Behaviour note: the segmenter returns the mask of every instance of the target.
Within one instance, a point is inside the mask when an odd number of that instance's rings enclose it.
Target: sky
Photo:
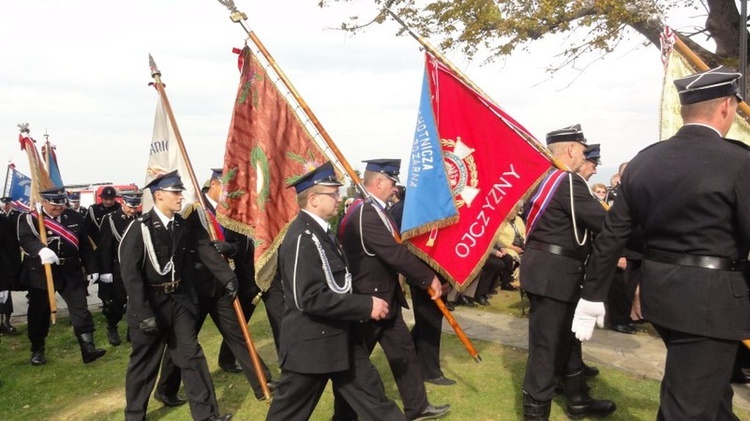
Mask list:
[[[1,159],[14,162],[19,170],[28,174],[27,158],[19,149],[17,123],[29,123],[33,139],[43,140],[45,131],[56,148],[62,175],[65,184],[104,182],[143,184],[157,98],[148,67],[148,53],[152,54],[162,74],[168,96],[196,174],[208,178],[212,167],[222,166],[225,143],[239,79],[233,47],[242,47],[246,37],[240,26],[229,21],[229,11],[215,0],[131,0],[115,3],[87,0],[0,1],[0,129]],[[405,170],[415,126],[423,72],[423,55],[416,40],[396,34],[399,26],[391,19],[356,36],[334,29],[350,15],[375,16],[376,8],[366,0],[320,8],[314,0],[236,0],[237,7],[248,15],[248,22],[352,166],[362,170],[361,160],[376,158],[403,158]],[[470,62],[458,52],[445,52],[449,59],[542,142],[549,131],[580,122],[589,143],[601,143],[603,167],[593,181],[607,181],[618,165],[658,139],[658,112],[663,70],[656,47],[639,47],[643,40],[636,35],[582,73],[569,69],[550,77],[545,66],[559,60],[561,38],[545,39],[505,59],[483,66],[481,58]]]

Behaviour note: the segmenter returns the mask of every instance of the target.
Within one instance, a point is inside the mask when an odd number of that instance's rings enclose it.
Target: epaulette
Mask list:
[[[722,138],[726,141],[732,144],[734,144],[738,146],[740,146],[746,150],[750,150],[750,145],[738,140],[726,138]]]
[[[138,217],[137,220],[142,222],[146,222],[151,219],[152,215],[151,213],[145,213]]]
[[[186,220],[190,215],[190,214],[200,208],[200,203],[198,202],[194,202],[182,212],[181,216],[183,216]]]

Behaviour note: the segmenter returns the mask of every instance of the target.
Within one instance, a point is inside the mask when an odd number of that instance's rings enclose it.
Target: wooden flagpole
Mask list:
[[[206,201],[202,193],[196,177],[170,104],[165,91],[164,86],[161,80],[161,74],[152,56],[149,53],[149,63],[151,74],[155,81],[153,84],[158,92],[168,116],[172,128],[174,132],[181,155],[185,162],[189,174],[190,181],[196,193],[199,204],[204,212],[207,208]],[[265,376],[260,365],[260,360],[253,341],[247,326],[246,318],[239,302],[239,298],[235,297],[233,305],[238,322],[243,334],[247,348],[252,360],[255,372],[266,400],[270,402],[271,397]],[[208,221],[207,228],[211,241],[217,241],[217,235],[212,224]]]
[[[370,198],[370,193],[365,189],[361,180],[331,138],[318,119],[304,100],[294,87],[260,40],[246,25],[247,16],[236,8],[233,0],[217,0],[223,5],[229,9],[231,13],[230,17],[232,21],[240,25],[279,77],[282,82],[292,95],[325,142],[328,147],[349,176],[363,197]],[[443,315],[452,327],[459,338],[475,361],[480,362],[481,358],[469,339],[465,334],[458,323],[447,308],[439,296],[435,302]],[[432,296],[436,292],[428,287],[426,292]],[[396,240],[400,243],[400,237],[396,234]]]

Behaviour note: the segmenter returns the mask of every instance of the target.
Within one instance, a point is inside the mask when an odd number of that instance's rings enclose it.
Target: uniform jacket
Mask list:
[[[83,230],[83,220],[77,212],[66,208],[61,215],[59,223],[75,236],[78,240],[78,248],[56,234],[47,227],[46,231],[47,241],[47,247],[57,254],[58,258],[65,259],[62,265],[52,265],[55,289],[63,289],[65,282],[86,283],[80,268],[84,267],[89,274],[98,272],[96,261],[92,246],[86,237]],[[38,255],[39,251],[45,247],[38,235],[38,218],[29,213],[20,216],[18,223],[19,244],[25,253],[21,278],[21,283],[29,287],[46,290],[46,277],[44,268]],[[45,220],[51,217],[45,214]]]
[[[153,209],[138,218],[130,225],[123,237],[119,250],[119,256],[122,279],[128,295],[127,318],[130,326],[137,326],[142,321],[155,315],[154,308],[159,307],[171,298],[177,301],[197,316],[196,298],[188,283],[183,282],[178,290],[170,294],[163,294],[149,287],[148,284],[159,284],[173,281],[172,273],[161,275],[157,272],[147,255],[142,236],[142,230],[149,229],[159,267],[163,268],[173,257],[174,265],[174,280],[180,280],[187,269],[186,258],[188,245],[195,248],[204,264],[213,272],[215,277],[225,284],[235,277],[231,269],[221,256],[210,243],[205,230],[190,229],[179,214],[175,214],[173,232],[171,236]],[[157,320],[157,324],[165,327],[166,321]]]
[[[615,260],[630,235],[632,225],[637,224],[642,230],[644,248],[689,255],[721,257],[736,260],[746,259],[750,242],[750,154],[746,145],[721,138],[715,131],[703,126],[687,125],[681,128],[673,138],[656,144],[640,152],[629,164],[622,177],[619,196],[605,223],[605,229],[597,238],[583,295],[587,300],[603,302],[612,279]],[[650,321],[668,328],[692,334],[731,340],[750,338],[750,298],[748,294],[747,273],[680,266],[656,262],[646,257],[642,264],[641,299],[643,315]]]
[[[590,250],[592,233],[600,232],[606,212],[597,199],[592,196],[584,179],[572,173],[569,177],[563,177],[549,204],[527,237],[527,245],[533,241],[555,245],[587,256]],[[584,263],[573,258],[550,253],[546,251],[533,249],[526,246],[520,268],[521,287],[527,292],[567,302],[573,302],[579,299],[584,273]],[[583,240],[585,230],[589,231],[584,245],[579,245],[574,233],[573,214],[578,234],[578,240]],[[574,213],[571,206],[570,179],[573,183],[573,201]]]
[[[13,224],[10,219],[3,214],[0,214],[0,291],[6,291],[12,289],[15,282],[15,276],[20,264],[20,254]]]
[[[97,242],[96,254],[98,259],[100,273],[103,274],[109,273],[116,277],[120,278],[120,268],[118,256],[118,252],[120,241],[117,239],[122,237],[128,226],[135,220],[137,215],[127,216],[121,208],[116,211],[105,215],[102,220],[102,224]]]
[[[254,244],[252,239],[240,233],[223,228],[224,241],[235,245],[236,252],[231,256],[226,256],[232,259],[239,286],[238,295],[247,297],[254,296],[260,291],[255,282],[255,275],[253,263],[254,259]],[[193,284],[199,296],[217,298],[225,294],[225,289],[223,284],[217,280],[200,259],[197,251],[192,247],[188,247],[188,256],[189,264],[192,269],[185,278]],[[196,203],[186,214],[186,221],[192,228],[207,230],[198,214],[199,205]],[[206,200],[207,211],[214,215],[216,211],[210,202]],[[207,217],[206,223],[210,222]]]
[[[85,230],[86,234],[92,241],[96,241],[99,237],[102,223],[104,216],[120,209],[122,205],[116,201],[112,207],[106,207],[101,203],[95,204],[89,207],[85,219]]]
[[[397,242],[377,212],[375,206],[379,206],[375,201],[369,202],[365,201],[360,205],[350,207],[343,230],[339,232],[353,277],[353,288],[355,293],[373,295],[386,301],[389,306],[388,318],[393,318],[397,313],[397,305],[409,308],[398,280],[398,273],[403,274],[409,283],[423,290],[429,287],[435,274],[403,245]],[[382,211],[389,223],[393,224],[385,211]]]
[[[279,250],[279,265],[285,297],[285,311],[282,321],[280,351],[280,364],[282,369],[300,373],[327,373],[347,370],[351,364],[351,333],[353,322],[368,321],[373,307],[371,296],[347,293],[339,294],[331,290],[327,284],[322,259],[312,238],[313,234],[320,242],[335,282],[343,287],[346,271],[346,265],[343,253],[322,228],[310,215],[302,211],[290,225]]]

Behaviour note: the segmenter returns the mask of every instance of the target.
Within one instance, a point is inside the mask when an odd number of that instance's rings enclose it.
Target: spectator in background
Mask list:
[[[595,196],[601,200],[603,201],[606,199],[607,191],[607,187],[602,183],[597,183],[593,185],[591,189]]]

